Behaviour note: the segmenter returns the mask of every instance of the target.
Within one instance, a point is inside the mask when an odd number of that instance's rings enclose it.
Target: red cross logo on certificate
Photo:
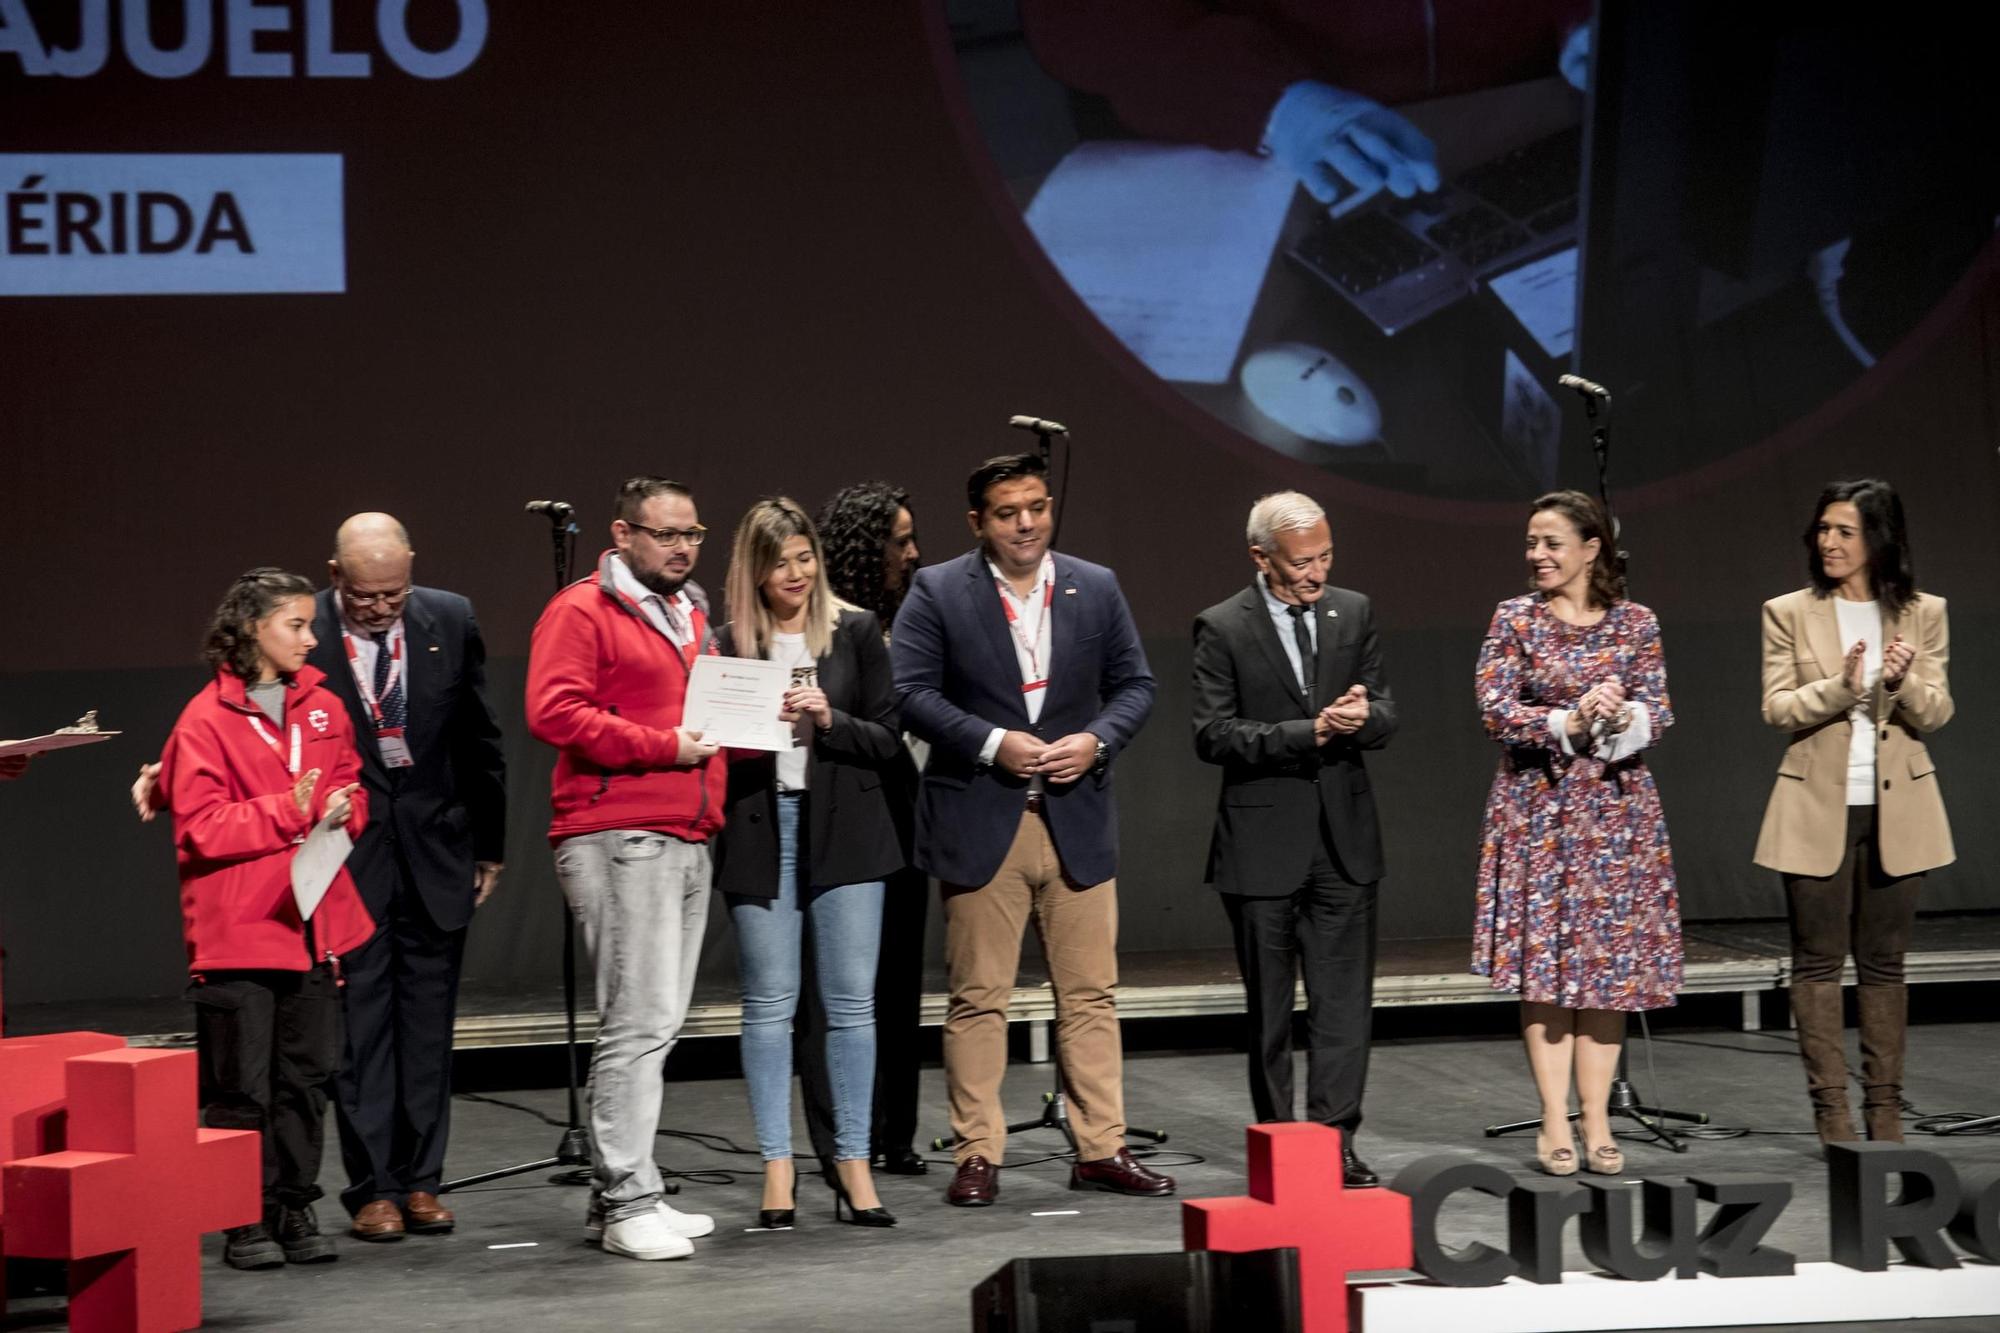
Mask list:
[[[1298,1249],[1304,1333],[1347,1333],[1349,1322],[1347,1275],[1353,1271],[1407,1268],[1413,1260],[1410,1200],[1388,1189],[1346,1190],[1343,1185],[1340,1131],[1316,1123],[1250,1125],[1247,1129],[1249,1196],[1183,1202],[1184,1245],[1186,1249],[1237,1252],[1289,1247]]]

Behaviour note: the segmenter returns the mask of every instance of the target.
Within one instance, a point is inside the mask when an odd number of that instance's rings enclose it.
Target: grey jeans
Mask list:
[[[571,837],[555,849],[556,870],[594,966],[599,1023],[589,1074],[589,1122],[594,1158],[593,1200],[609,1223],[644,1214],[662,1197],[663,1184],[654,1156],[663,1092],[663,1067],[687,1015],[707,919],[711,876],[710,847],[649,831],[611,830]]]

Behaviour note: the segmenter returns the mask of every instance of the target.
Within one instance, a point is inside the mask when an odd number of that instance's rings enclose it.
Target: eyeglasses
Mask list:
[[[399,605],[408,599],[414,589],[411,585],[406,585],[402,588],[394,591],[374,593],[361,593],[342,587],[341,594],[343,602],[351,606],[366,606],[381,605],[385,607],[391,607]]]
[[[684,544],[691,548],[701,546],[709,530],[704,526],[697,524],[685,529],[653,528],[627,520],[619,520],[635,531],[645,533],[661,546],[668,547]]]

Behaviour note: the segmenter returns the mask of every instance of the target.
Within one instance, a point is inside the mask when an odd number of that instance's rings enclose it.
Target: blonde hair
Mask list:
[[[807,538],[816,569],[806,605],[804,636],[808,651],[815,660],[827,654],[841,609],[852,609],[832,591],[817,530],[807,513],[789,497],[768,497],[753,504],[735,528],[725,594],[732,625],[733,647],[739,655],[760,658],[767,657],[776,625],[763,597],[760,585],[779,561],[785,543],[795,535]]]

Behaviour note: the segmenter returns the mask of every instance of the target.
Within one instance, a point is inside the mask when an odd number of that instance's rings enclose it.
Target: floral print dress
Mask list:
[[[1595,626],[1573,626],[1557,617],[1533,594],[1500,602],[1477,660],[1477,696],[1486,732],[1504,747],[1484,817],[1471,970],[1528,1000],[1574,1009],[1643,1010],[1672,1005],[1682,982],[1683,958],[1676,885],[1662,805],[1641,751],[1609,762],[1593,754],[1588,738],[1568,755],[1548,726],[1551,709],[1573,709],[1587,691],[1609,678],[1623,682],[1629,702],[1646,706],[1653,744],[1673,722],[1657,619],[1645,606],[1618,600]]]

